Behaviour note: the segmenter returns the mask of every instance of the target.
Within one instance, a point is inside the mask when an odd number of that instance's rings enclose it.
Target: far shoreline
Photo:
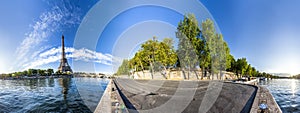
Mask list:
[[[33,76],[25,76],[9,77],[4,77],[0,78],[0,80],[16,80],[33,79],[38,79],[55,78],[108,78],[106,79],[114,78],[118,78],[118,76],[111,77],[107,77],[101,76],[102,77],[96,76],[83,76],[76,74],[72,74],[68,75],[64,74],[52,74],[54,75],[42,76],[37,75]],[[268,78],[268,80],[277,79],[294,79],[299,80],[300,78],[284,77],[280,77],[276,78]],[[229,81],[234,82],[239,80],[237,79],[235,80],[223,80],[225,81]],[[212,81],[210,80],[195,80],[198,81]],[[145,80],[157,80],[155,79],[142,79]],[[163,79],[166,80],[174,80],[172,79]],[[178,79],[174,79],[175,81]],[[182,80],[184,80],[183,78]]]
[[[112,77],[106,77],[90,76],[79,76],[75,74],[66,75],[64,74],[52,74],[54,75],[44,76],[24,76],[10,77],[6,77],[0,78],[0,80],[20,80],[35,79],[40,79],[55,78],[104,78],[109,79]]]
[[[25,76],[11,77],[4,77],[0,79],[2,80],[17,80],[32,79],[37,79],[52,78],[71,78],[75,77],[71,74],[72,75],[57,75],[43,76]]]

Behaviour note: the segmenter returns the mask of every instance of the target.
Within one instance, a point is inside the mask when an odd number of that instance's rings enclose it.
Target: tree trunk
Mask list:
[[[223,75],[222,70],[220,70],[220,80],[221,80]]]
[[[140,60],[139,61],[139,62],[142,68],[143,77],[145,78],[144,69],[144,68]]]
[[[153,65],[150,61],[151,73],[151,78],[154,79],[154,78],[153,75],[154,77],[153,69]]]
[[[221,69],[219,69],[219,73],[218,76],[219,74],[218,79],[221,80]]]
[[[202,66],[201,71],[201,80],[203,80],[204,74],[204,68]]]
[[[212,78],[210,79],[214,80],[214,73],[211,69],[211,72]]]
[[[183,75],[184,79],[186,79],[185,70],[183,69],[181,70]]]
[[[190,66],[188,69],[188,81],[190,77]]]
[[[166,80],[167,78],[166,73],[167,75],[167,70],[165,66],[163,66],[164,68],[164,73],[161,74],[163,75]]]
[[[204,71],[205,73],[204,72],[205,77],[207,77],[209,79],[207,76],[207,72],[206,67]]]
[[[196,76],[197,80],[199,80],[198,73],[197,75],[197,70],[194,70],[194,72]]]

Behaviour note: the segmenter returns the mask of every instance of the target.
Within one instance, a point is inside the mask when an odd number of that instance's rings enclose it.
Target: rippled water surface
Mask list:
[[[108,80],[97,78],[48,78],[44,79],[37,79],[15,80],[0,80],[0,113],[5,112],[18,112],[22,113],[27,112],[90,112],[94,111],[106,87]]]
[[[298,79],[272,79],[274,80],[270,80],[262,82],[260,84],[266,87],[270,90],[276,101],[279,105],[283,112],[287,113],[296,112],[300,113],[300,80]]]

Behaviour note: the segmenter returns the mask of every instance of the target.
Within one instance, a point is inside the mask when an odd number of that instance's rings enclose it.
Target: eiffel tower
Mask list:
[[[60,66],[58,68],[58,72],[65,74],[68,73],[73,73],[73,72],[67,61],[67,57],[66,59],[65,54],[64,41],[64,37],[62,34],[62,57],[60,61]]]

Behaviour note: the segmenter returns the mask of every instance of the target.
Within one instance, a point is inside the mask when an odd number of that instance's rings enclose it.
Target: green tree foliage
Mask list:
[[[246,75],[251,76],[252,76],[252,69],[251,64],[248,64],[246,71]]]
[[[126,59],[124,59],[120,67],[118,68],[117,75],[128,75],[130,70],[129,61]]]
[[[177,29],[176,35],[179,39],[179,43],[177,52],[180,60],[181,66],[181,67],[190,69],[198,65],[202,68],[202,74],[201,78],[203,78],[203,75],[207,73],[205,72],[209,69],[211,73],[220,73],[220,77],[221,77],[221,73],[222,71],[230,68],[231,66],[230,50],[227,44],[223,39],[223,35],[221,34],[217,34],[212,20],[208,19],[201,23],[202,27],[202,30],[199,29],[198,24],[196,17],[192,14],[188,14],[186,15],[185,15],[183,20],[179,22]],[[196,54],[196,58],[192,58],[195,57],[195,52]]]
[[[151,75],[153,80],[154,68],[154,63],[156,60],[158,56],[158,50],[157,52],[158,47],[157,47],[159,44],[159,42],[158,42],[156,37],[152,37],[154,38],[151,40],[146,41],[145,43],[140,46],[142,47],[141,50],[138,52],[140,52],[138,56],[143,56],[138,58],[142,59],[145,63],[146,63],[150,65]]]
[[[54,70],[49,68],[49,69],[46,70],[47,74],[50,75],[54,74]]]
[[[36,69],[28,69],[28,74],[29,76],[36,75],[38,74],[38,70]]]
[[[230,54],[227,58],[227,60],[228,58],[230,62],[228,63],[230,63],[230,67],[226,69],[226,71],[235,72],[236,72],[236,61],[234,57]]]
[[[229,48],[227,43],[224,41],[223,40],[224,46],[224,48],[226,56],[226,70],[231,68],[232,64],[232,62],[236,62],[235,61],[234,57],[230,54],[230,48]]]
[[[7,74],[3,74],[5,78],[6,77],[13,77],[28,76],[35,76],[39,75],[43,76],[50,75],[54,72],[53,69],[49,69],[45,70],[41,69],[28,69],[28,70],[17,72],[15,72]]]
[[[227,48],[229,52],[229,47],[228,49],[227,44],[223,39],[223,35],[221,34],[217,34],[216,41],[216,46],[215,44],[216,48],[215,46],[216,50],[215,49],[216,53],[216,59],[217,59],[216,63],[217,63],[216,67],[219,71],[219,79],[221,79],[222,75],[223,77],[222,71],[225,71],[227,67],[228,64],[227,61],[228,54],[226,50]]]
[[[236,64],[236,70],[237,74],[236,72],[237,76],[241,76],[245,75],[246,69],[248,68],[248,64],[246,58],[239,58],[241,59],[237,59]]]
[[[223,36],[222,34],[217,34],[215,29],[213,21],[209,19],[207,19],[203,22],[202,23],[202,39],[204,43],[205,48],[203,53],[207,53],[206,54],[202,54],[204,60],[205,59],[209,59],[210,63],[210,69],[212,74],[217,73],[219,73],[220,74],[219,79],[220,79],[222,75],[222,71],[226,71],[225,70],[230,68],[231,66],[231,61],[232,59],[230,54],[230,50],[226,42],[224,41]],[[204,62],[207,66],[209,65],[207,65],[209,62]],[[207,51],[207,48],[209,52],[204,52]],[[201,67],[205,67],[205,65],[204,66]]]
[[[149,66],[150,65],[149,62],[147,62],[149,59],[144,52],[139,52],[135,54],[134,58],[130,61],[131,67],[131,68],[136,70],[137,71],[141,71],[141,70],[143,71],[145,69],[150,69]]]
[[[256,67],[252,67],[252,72],[251,73],[253,77],[256,77],[257,75],[258,74],[256,69],[254,68]]]
[[[177,53],[180,61],[180,67],[184,70],[188,70],[188,74],[187,78],[185,75],[185,78],[189,79],[190,70],[191,68],[195,68],[198,64],[199,66],[200,55],[204,48],[204,46],[200,38],[200,34],[201,32],[198,26],[198,22],[196,18],[193,14],[188,14],[184,16],[184,19],[179,22],[177,29],[176,36],[179,40]],[[196,74],[197,78],[199,77]]]
[[[28,69],[28,75],[33,75],[33,69]]]
[[[177,55],[173,46],[174,41],[170,38],[166,38],[162,41],[161,42],[156,39],[156,37],[153,37],[153,39],[147,41],[141,45],[141,48],[129,62],[129,67],[131,67],[131,69],[135,69],[137,71],[142,71],[146,69],[151,70],[152,77],[153,79],[153,72],[158,70],[161,67],[166,71],[168,67],[175,65],[177,61]]]
[[[156,58],[156,62],[160,62],[163,66],[165,70],[167,66],[173,66],[177,61],[177,55],[175,50],[173,46],[173,40],[170,38],[166,38],[161,42],[159,42],[159,45],[157,47],[157,51],[158,53]]]
[[[46,70],[38,69],[38,74],[42,76],[45,76],[46,74]]]
[[[207,19],[203,22],[202,23],[202,37],[204,38],[202,38],[205,42],[205,46],[209,52],[208,53],[207,55],[206,53],[204,57],[210,58],[207,63],[210,63],[210,67],[207,68],[210,68],[212,74],[213,73],[217,73],[216,65],[218,65],[216,61],[217,61],[216,57],[217,53],[216,48],[216,33],[213,22],[209,19]]]

